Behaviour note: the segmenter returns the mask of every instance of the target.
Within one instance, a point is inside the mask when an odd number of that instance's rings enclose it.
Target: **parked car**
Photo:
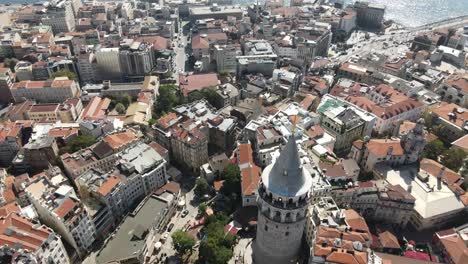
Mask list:
[[[174,223],[172,223],[168,226],[167,231],[169,232],[173,229],[174,225]]]
[[[182,218],[186,217],[188,214],[189,213],[188,210],[183,210],[181,214]]]

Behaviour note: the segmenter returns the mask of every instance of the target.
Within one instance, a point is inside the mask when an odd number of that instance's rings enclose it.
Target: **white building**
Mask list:
[[[442,83],[438,88],[434,91],[441,96],[443,100],[447,102],[454,103],[463,107],[468,107],[468,74],[463,75],[454,75],[449,78]]]
[[[146,195],[154,191],[164,185],[168,180],[168,176],[166,172],[166,162],[162,156],[153,148],[145,143],[140,142],[135,145],[126,149],[121,153],[118,166],[119,169],[122,174],[127,176],[129,180],[136,175],[140,178],[143,194]],[[130,191],[134,192],[135,190]]]
[[[235,73],[236,71],[237,64],[236,57],[241,55],[242,53],[239,46],[233,45],[214,45],[213,55],[215,62],[216,60],[216,65],[218,73],[222,72]]]
[[[410,221],[417,230],[434,229],[440,229],[460,218],[466,210],[468,201],[466,192],[460,186],[461,177],[456,173],[436,162],[436,161],[425,159],[421,162],[419,173],[415,168],[403,170],[392,170],[386,171],[387,176],[387,180],[390,184],[402,186],[406,190],[416,199],[413,214]]]
[[[133,7],[131,2],[123,2],[121,8],[121,16],[126,19],[131,20],[134,18],[134,12]]]
[[[48,2],[47,10],[45,15],[42,19],[42,23],[45,25],[51,26],[54,34],[57,34],[63,32],[71,32],[75,31],[75,16],[73,8],[73,1],[63,0],[56,3],[56,4],[52,2]]]
[[[66,241],[75,249],[79,256],[84,256],[90,250],[95,238],[95,227],[86,210],[81,203],[74,191],[73,187],[66,185],[56,186],[44,176],[40,176],[32,181],[26,189],[27,196],[36,210],[40,220],[45,224],[53,228]]]

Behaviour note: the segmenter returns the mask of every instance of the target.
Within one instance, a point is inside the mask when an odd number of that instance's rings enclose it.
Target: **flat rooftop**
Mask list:
[[[218,9],[213,10],[211,6],[205,6],[201,7],[196,7],[190,8],[190,11],[191,15],[203,15],[220,14],[224,14],[243,13],[242,9],[238,7],[232,6],[219,6]]]
[[[128,258],[132,256],[140,254],[144,247],[146,242],[146,238],[153,225],[159,221],[164,216],[164,212],[168,205],[166,202],[152,195],[141,203],[134,212],[129,214],[111,237],[96,256],[96,263],[106,263]]]
[[[437,178],[422,171],[418,172],[416,168],[407,167],[409,168],[403,168],[399,170],[393,170],[387,171],[387,181],[393,185],[399,185],[410,193],[416,200],[414,210],[416,210],[422,217],[427,218],[457,210],[464,208],[464,204],[458,199],[454,193],[446,184],[442,183],[439,188],[437,181]],[[417,173],[424,174],[423,176],[427,178],[427,182],[423,182],[417,177],[412,178],[412,175],[416,175]]]

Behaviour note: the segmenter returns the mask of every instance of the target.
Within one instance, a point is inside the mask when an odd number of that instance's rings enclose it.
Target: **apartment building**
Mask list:
[[[208,138],[208,142],[219,150],[225,152],[233,150],[235,137],[237,120],[233,117],[221,115],[204,99],[173,108],[173,111],[189,120],[192,120],[193,123],[199,123],[204,125],[208,129],[203,131]]]
[[[71,154],[67,153],[64,154],[60,157],[64,165],[65,171],[69,177],[73,179],[90,169],[95,169],[103,172],[107,172],[115,169],[116,161],[120,158],[116,154],[130,146],[137,143],[136,135],[132,132],[128,131],[124,131],[106,136],[98,143],[94,145]]]
[[[71,186],[65,185],[57,186],[44,176],[40,176],[32,181],[26,189],[26,192],[31,203],[35,208],[41,222],[54,229],[68,244],[72,246],[78,255],[82,257],[90,250],[92,245],[96,238],[95,231],[95,227],[87,212]]]
[[[236,73],[237,64],[236,57],[242,55],[242,52],[239,45],[229,44],[227,45],[214,45],[213,58],[216,62],[216,68],[218,73],[224,73],[222,72],[232,73]]]
[[[459,75],[454,75],[449,78],[443,82],[440,86],[435,89],[435,92],[440,95],[442,100],[447,102],[452,103],[459,105],[463,107],[468,107],[468,75],[458,74]]]
[[[13,98],[10,90],[13,84],[14,78],[14,76],[10,68],[0,68],[0,103],[5,104],[7,104],[13,101]],[[0,53],[1,51],[1,46],[0,48]]]
[[[383,180],[379,180],[377,181],[361,182],[351,188],[333,190],[332,194],[337,204],[342,207],[352,208],[358,212],[367,219],[372,219],[372,220],[394,225],[397,228],[405,228],[410,221],[415,205],[415,198],[399,185],[392,185]]]
[[[75,31],[75,25],[76,25],[74,9],[72,1],[66,0],[61,0],[63,1],[51,2],[47,7],[46,12],[44,16],[43,16],[41,20],[44,25],[51,26],[54,34],[65,32],[71,32]]]
[[[0,228],[1,232],[0,239],[2,246],[1,252],[3,257],[7,259],[10,257],[12,263],[52,263],[57,264],[62,263],[66,264],[71,263],[60,236],[50,228],[35,221],[28,219],[20,214],[20,208],[16,206],[16,208],[5,215],[0,215]]]
[[[23,146],[23,150],[24,160],[32,171],[36,171],[48,168],[51,165],[56,165],[56,158],[58,155],[58,147],[55,138],[47,135],[42,135],[39,137],[31,138],[27,144]]]
[[[357,22],[360,27],[374,28],[379,29],[381,28],[383,23],[385,11],[385,6],[371,3],[363,1],[357,1],[354,5],[354,9],[356,10],[357,16]]]
[[[75,106],[82,108],[81,102],[78,98],[74,98],[73,102],[69,101],[62,104],[38,104],[34,105],[27,111],[25,115],[28,120],[39,121],[60,121],[63,123],[73,123],[78,117],[80,113]]]
[[[196,124],[188,120],[188,122],[184,122],[181,126],[176,126],[170,130],[171,136],[170,142],[171,144],[171,153],[175,160],[185,165],[192,170],[197,171],[202,165],[208,161],[208,138],[206,134],[201,131],[207,128]]]
[[[441,139],[448,142],[452,142],[462,137],[467,134],[468,130],[468,110],[456,104],[452,103],[444,104],[444,103],[437,107],[432,110],[432,115],[434,124],[441,125],[441,129],[439,133],[441,135]]]
[[[121,67],[123,73],[127,78],[138,77],[142,77],[147,74],[151,72],[155,64],[153,52],[152,45],[147,43],[135,41],[131,39],[125,39],[120,43],[119,59]]]
[[[119,48],[101,48],[96,50],[95,54],[96,58],[98,73],[100,74],[96,77],[101,80],[121,80],[123,71],[120,65],[119,52]]]
[[[22,130],[21,126],[12,122],[4,122],[0,124],[0,165],[7,167],[14,158],[22,145]]]

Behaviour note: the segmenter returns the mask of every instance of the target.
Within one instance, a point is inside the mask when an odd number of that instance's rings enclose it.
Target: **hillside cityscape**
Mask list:
[[[403,1],[292,0],[241,1],[231,0],[125,0],[111,1],[81,0],[53,0],[41,2],[0,3],[0,263],[39,264],[356,264],[468,264],[468,17],[459,2],[443,1],[426,13]],[[415,18],[395,13],[406,8]]]

